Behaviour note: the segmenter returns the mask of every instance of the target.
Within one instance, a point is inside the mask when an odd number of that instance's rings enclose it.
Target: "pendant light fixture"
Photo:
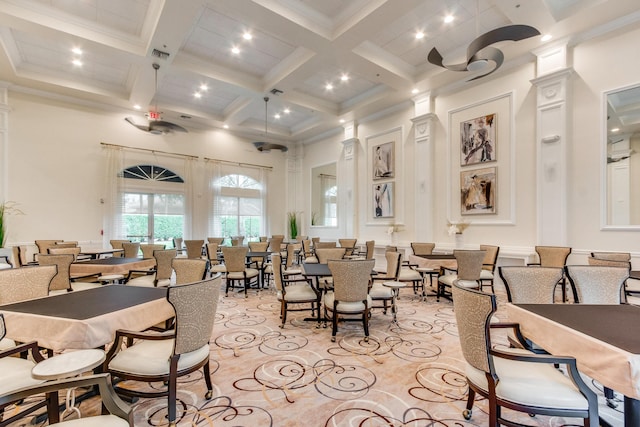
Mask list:
[[[519,41],[541,34],[536,28],[526,25],[510,25],[495,29],[476,37],[471,43],[467,49],[466,62],[449,65],[443,65],[443,58],[435,46],[428,54],[427,59],[430,63],[452,71],[469,71],[473,72],[488,68],[489,61],[495,63],[494,67],[481,74],[468,80],[470,81],[475,80],[488,75],[494,72],[501,66],[504,61],[504,55],[501,50],[490,46],[501,41]],[[476,1],[476,36],[479,32],[479,5]]]
[[[253,143],[257,150],[261,152],[269,152],[273,149],[278,149],[283,152],[288,151],[288,147],[284,145],[266,142],[267,138],[268,130],[268,107],[269,97],[265,96],[263,99],[265,103],[265,127],[264,136],[265,141],[257,141]]]

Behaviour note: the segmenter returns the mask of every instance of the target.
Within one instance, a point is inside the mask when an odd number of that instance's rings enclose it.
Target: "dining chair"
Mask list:
[[[63,242],[62,238],[57,240],[35,240],[35,245],[37,246],[38,252],[34,254],[33,261],[37,263],[37,258],[39,254],[47,254],[49,248],[54,246],[55,244],[59,242]]]
[[[183,247],[183,238],[181,237],[174,237],[173,240],[173,246],[176,250],[181,251]]]
[[[138,258],[140,247],[140,243],[138,242],[123,242],[122,245],[123,253],[123,257],[128,258]]]
[[[243,246],[244,244],[244,242],[245,236],[243,236],[237,235],[239,236],[231,236],[232,246]]]
[[[314,250],[316,251],[319,249],[335,248],[337,247],[337,243],[335,242],[319,242],[321,241],[314,243]]]
[[[369,294],[369,286],[371,274],[375,260],[337,260],[333,259],[328,261],[328,266],[333,277],[333,291],[326,292],[324,299],[325,318],[329,318],[327,313],[331,312],[332,326],[332,334],[331,341],[335,342],[338,329],[338,321],[340,316],[350,316],[360,315],[362,320],[364,332],[364,341],[368,343],[369,337],[369,311],[372,305],[372,300]]]
[[[130,240],[118,239],[112,239],[111,241],[110,239],[110,244],[113,249],[123,249],[123,244],[126,243],[131,243],[131,241]],[[115,257],[122,257],[124,256],[123,252],[114,252],[113,255]]]
[[[217,244],[218,246],[222,245],[225,239],[224,237],[207,237],[207,242]]]
[[[362,252],[358,252],[356,257],[353,257],[353,259],[374,259],[375,244],[375,240],[365,241],[365,250]]]
[[[432,254],[435,247],[435,243],[412,242],[411,241],[411,246],[413,254],[414,255],[418,256],[423,255],[430,255]]]
[[[142,258],[147,258],[145,259],[153,258],[154,251],[159,250],[164,250],[166,246],[163,244],[140,244],[140,249],[142,252]]]
[[[153,382],[164,383],[165,387],[148,392],[137,389],[116,387],[117,392],[127,396],[158,397],[167,396],[168,412],[168,421],[170,426],[176,426],[177,414],[176,402],[178,387],[177,378],[194,372],[202,368],[207,391],[204,397],[208,400],[212,398],[213,392],[210,368],[210,347],[209,342],[212,333],[218,302],[222,276],[218,275],[213,278],[180,285],[168,286],[166,299],[175,309],[175,330],[161,334],[150,332],[135,332],[120,330],[116,331],[114,343],[108,353],[104,368],[113,376],[114,381],[129,380],[147,383]],[[177,258],[173,261],[193,262],[198,260],[181,259]]]
[[[282,273],[286,276],[294,275],[298,275],[302,273],[301,267],[298,263],[297,255],[302,249],[302,243],[288,243],[286,246],[286,254],[287,254],[284,265],[284,269]]]
[[[388,303],[393,302],[394,293],[392,289],[383,285],[384,282],[393,281],[397,281],[400,274],[402,259],[402,254],[398,252],[385,252],[386,264],[386,271],[379,271],[371,277],[372,281],[372,285],[369,291],[369,295],[373,302],[378,301],[383,301],[383,313],[386,314],[388,309]],[[371,306],[374,308],[377,306]]]
[[[43,266],[56,266],[56,273],[49,285],[49,296],[72,291],[77,289],[72,284],[72,280],[82,280],[82,283],[75,284],[78,290],[102,286],[97,282],[97,278],[102,274],[99,273],[79,276],[72,278],[70,272],[71,265],[75,260],[74,254],[39,254],[39,264]]]
[[[273,253],[280,253],[282,245],[284,239],[284,235],[272,235],[269,241],[268,251],[272,252]]]
[[[262,286],[264,287],[265,275],[265,270],[268,264],[268,257],[264,256],[257,256],[255,257],[251,257],[247,262],[247,266],[257,269],[259,272],[260,281],[262,282]],[[265,241],[265,242],[257,241],[259,242],[248,242],[249,252],[267,252],[267,250],[269,243]]]
[[[484,286],[489,286],[492,293],[495,293],[494,284],[494,280],[495,270],[499,254],[500,248],[499,246],[487,245],[480,245],[479,249],[485,251],[485,255],[481,272],[480,277],[480,290],[483,290]]]
[[[565,273],[570,282],[575,293],[574,298],[576,303],[585,304],[620,304],[623,299],[623,292],[624,283],[629,276],[629,269],[625,267],[599,266],[588,265],[570,265],[565,267]]]
[[[518,325],[514,323],[501,324],[490,321],[497,308],[496,295],[485,293],[460,286],[457,281],[452,287],[453,304],[463,357],[467,363],[465,374],[468,386],[467,404],[462,416],[469,421],[472,416],[472,410],[477,393],[486,398],[489,409],[488,426],[497,427],[502,424],[507,425],[519,425],[503,417],[502,408],[508,409],[533,415],[537,414],[584,418],[584,426],[597,427],[599,423],[597,398],[595,394],[582,380],[574,358],[563,356],[555,356],[535,354],[522,349],[500,349],[492,345],[490,330],[500,328],[512,328],[516,330],[516,335],[521,336]],[[566,367],[567,375],[555,368],[554,364],[561,364]]]
[[[171,263],[172,267],[175,272],[175,284],[179,285],[203,280],[206,276],[207,272],[207,260],[203,259],[176,258],[178,257],[172,259]]]
[[[564,269],[567,260],[573,248],[560,246],[535,246],[535,250],[538,256],[538,262],[527,264],[530,265],[537,265],[545,267],[559,267]],[[567,302],[566,282],[566,278],[564,275],[558,283],[561,287],[562,295],[562,301]]]
[[[170,285],[171,279],[173,272],[172,262],[177,256],[177,249],[163,249],[153,251],[153,257],[156,262],[155,268],[148,270],[130,270],[125,281],[126,285],[136,286],[157,287],[165,287]]]
[[[220,273],[225,274],[227,269],[219,256],[219,243],[206,243],[205,248],[206,256],[209,262],[209,272],[210,276]]]
[[[228,296],[229,289],[237,287],[236,284],[240,284],[244,289],[245,299],[247,296],[247,291],[250,286],[252,280],[258,280],[259,272],[257,269],[246,267],[246,255],[248,251],[248,248],[243,246],[233,246],[231,247],[223,247],[222,249],[226,270],[226,281],[225,296]]]
[[[303,253],[303,262],[306,263],[317,263],[318,261],[316,256],[315,256],[312,244],[312,240],[306,239],[301,242],[302,243]]]
[[[0,305],[13,303],[31,299],[47,297],[49,293],[49,285],[54,277],[57,273],[57,267],[53,265],[28,267],[0,270]]]
[[[622,261],[631,262],[631,254],[628,252],[591,252],[591,257],[602,260],[618,261]]]
[[[78,257],[80,253],[81,249],[80,247],[57,247],[57,244],[55,247],[51,247],[48,249],[48,253],[51,254],[55,255],[62,254],[70,254],[74,256],[74,262],[78,260]]]
[[[330,247],[326,248],[319,248],[314,251],[318,260],[318,263],[323,264],[328,264],[328,260],[339,260],[343,259],[346,252],[346,248]],[[329,276],[327,277],[323,277],[319,283],[319,284],[323,289],[327,289],[332,287],[333,281],[333,276]]]
[[[303,278],[301,277],[292,279],[284,276],[282,270],[282,260],[280,254],[272,254],[273,276],[277,299],[281,304],[281,311],[280,315],[282,322],[279,328],[284,328],[286,321],[288,311],[294,311],[309,310],[313,312],[316,311],[319,325],[320,321],[320,293],[313,288],[312,283],[312,279]],[[309,307],[303,306],[309,303]]]
[[[346,250],[345,256],[350,256],[353,254],[357,240],[358,239],[346,238],[341,238],[343,239],[338,239],[339,246],[347,249]]]
[[[203,246],[205,241],[201,239],[197,239],[195,240],[184,240],[185,245],[187,254],[187,258],[192,259],[197,259],[202,257]]]
[[[480,289],[480,277],[485,256],[485,251],[479,250],[454,250],[453,254],[456,259],[457,265],[457,269],[452,269],[445,267],[441,268],[442,273],[438,278],[437,284],[438,286],[436,297],[438,302],[441,296],[447,297],[447,288],[451,289],[454,282],[456,282],[461,286],[476,289]]]

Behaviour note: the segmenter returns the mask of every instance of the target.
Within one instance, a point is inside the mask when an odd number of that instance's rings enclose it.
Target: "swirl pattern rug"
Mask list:
[[[317,322],[304,320],[310,312],[289,312],[285,328],[280,328],[280,305],[273,290],[252,291],[248,298],[236,293],[221,297],[211,341],[211,368],[214,391],[212,400],[206,400],[202,371],[178,379],[178,426],[368,427],[403,427],[434,426],[445,427],[484,426],[488,425],[487,400],[477,397],[471,420],[465,420],[462,415],[466,400],[465,362],[461,355],[452,303],[446,300],[436,301],[432,295],[424,301],[408,288],[400,291],[396,324],[390,312],[383,314],[382,309],[374,309],[370,322],[370,339],[365,343],[361,321],[340,322],[336,342],[331,342],[331,325],[317,328]],[[133,405],[135,426],[166,426],[166,398],[141,399]],[[504,409],[502,414],[507,418],[534,426],[565,426],[582,425],[582,420],[543,416],[534,417]],[[80,407],[86,416],[99,412],[99,401],[94,398],[82,403]],[[613,418],[610,425],[622,425],[620,409],[610,410],[602,403],[599,408]],[[499,306],[507,300],[504,293],[498,289]],[[506,336],[498,336],[494,341],[506,346]],[[588,379],[598,393],[603,401],[601,387]],[[127,383],[127,387],[145,387],[139,383]],[[496,318],[507,320],[499,308]],[[12,425],[28,425],[29,419]],[[148,384],[151,389],[163,384]]]

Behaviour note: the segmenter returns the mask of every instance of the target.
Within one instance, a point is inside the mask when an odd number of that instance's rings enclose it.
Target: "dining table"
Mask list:
[[[70,271],[71,276],[78,276],[98,274],[107,275],[121,274],[125,276],[132,270],[149,270],[155,268],[156,262],[154,258],[135,258],[113,257],[106,258],[94,259],[82,261],[78,261],[71,264]]]
[[[0,311],[5,317],[7,337],[20,342],[37,341],[39,346],[58,352],[70,349],[86,349],[99,348],[113,341],[117,329],[141,331],[174,317],[175,311],[166,298],[167,292],[166,288],[153,288],[117,285],[106,285],[100,287],[77,291],[4,305],[0,305]]]
[[[98,259],[106,255],[113,255],[117,253],[121,253],[125,251],[123,249],[103,248],[88,248],[86,249],[82,249],[78,255],[82,256],[86,256],[92,259]]]
[[[563,304],[514,304],[508,303],[505,308],[509,320],[519,324],[523,336],[554,355],[572,356],[576,359],[579,371],[603,385],[624,395],[624,427],[640,426],[640,340],[631,328],[640,323],[640,307],[626,304],[613,305]]]

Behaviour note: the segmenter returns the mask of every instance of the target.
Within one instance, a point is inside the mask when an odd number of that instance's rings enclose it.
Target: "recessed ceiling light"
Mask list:
[[[619,132],[620,129],[618,128],[613,128],[612,127],[611,132]]]
[[[243,34],[243,38],[246,40],[250,40],[252,39],[252,35],[248,32],[246,32]]]
[[[208,86],[205,84],[201,84],[200,86],[200,90],[202,91],[206,91],[208,90]]]
[[[420,91],[416,88],[415,88],[414,89],[413,88],[411,92],[412,94],[416,94]]]
[[[290,114],[290,110],[289,108],[285,108],[283,112],[286,114]]]
[[[237,47],[232,47],[231,52],[232,50],[232,53],[237,55],[238,54],[240,53],[240,49]]]
[[[452,15],[446,15],[444,19],[444,23],[449,23],[453,22],[454,18],[454,16]]]
[[[338,121],[342,124],[345,123],[345,119],[341,119]]]
[[[139,104],[135,104],[134,107],[134,109],[139,110],[141,109],[141,106]]]
[[[83,52],[82,49],[76,47],[72,49],[72,52],[77,55],[82,55]]]
[[[331,90],[333,89],[333,85],[331,83],[327,83],[329,84],[326,84],[325,89],[327,90]]]
[[[277,113],[274,115],[275,119],[280,119],[281,115],[280,117],[280,114]]]
[[[195,98],[201,98],[202,96],[203,95],[199,92],[195,92],[194,95]]]
[[[229,129],[229,125],[225,124],[223,126],[224,129]]]
[[[343,74],[340,79],[344,82],[349,80],[349,76],[347,74]]]
[[[418,39],[423,39],[425,35],[424,32],[420,31],[419,31],[415,34],[415,38]]]
[[[78,59],[74,59],[72,62],[73,65],[79,67],[81,67],[83,65],[82,61]]]
[[[547,34],[545,35],[541,38],[542,43],[543,42],[545,42],[551,40],[552,36],[549,34]]]

